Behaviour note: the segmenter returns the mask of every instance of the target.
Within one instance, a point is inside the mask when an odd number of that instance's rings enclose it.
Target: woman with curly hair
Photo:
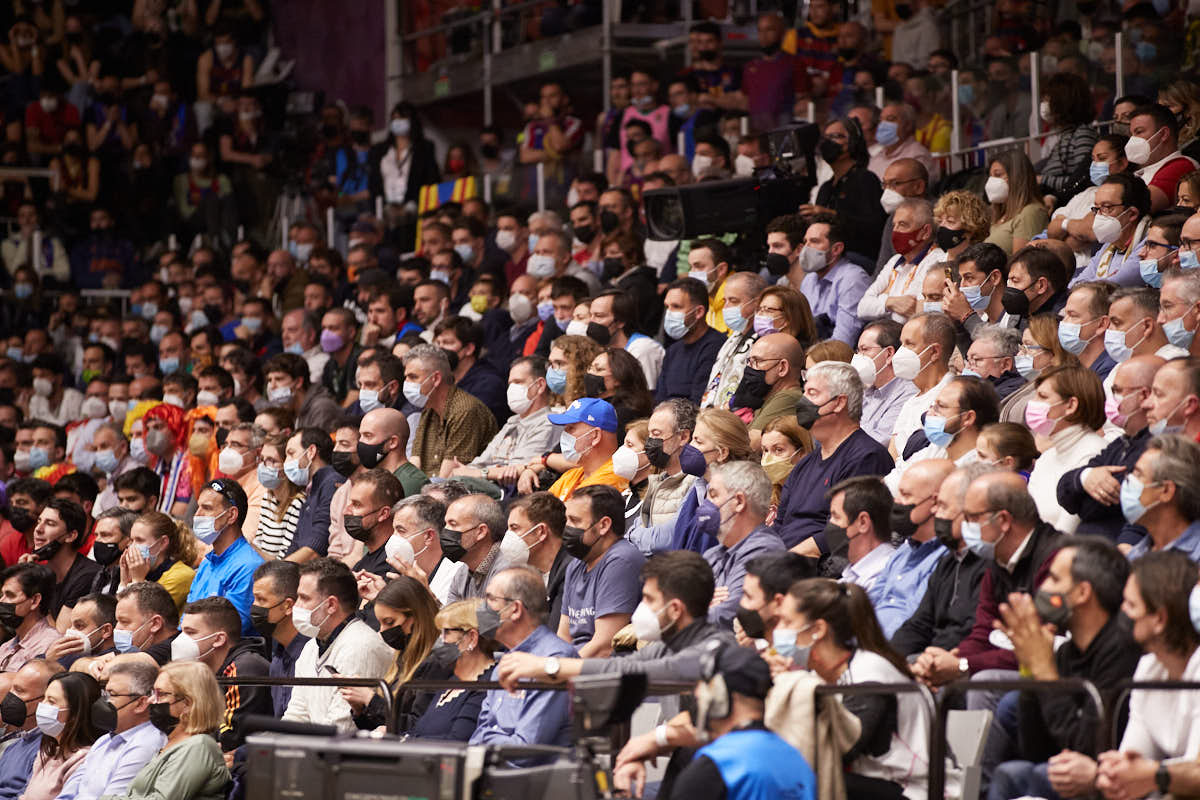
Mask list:
[[[585,377],[588,367],[601,351],[601,346],[593,340],[585,336],[566,335],[556,338],[552,343],[549,358],[549,368],[547,372],[547,384],[553,396],[552,405],[559,407],[566,407],[575,400],[586,395]]]
[[[937,226],[934,233],[935,243],[946,252],[946,260],[954,260],[970,245],[983,241],[988,237],[991,227],[991,217],[987,206],[977,194],[962,189],[944,193],[935,204],[933,214]]]

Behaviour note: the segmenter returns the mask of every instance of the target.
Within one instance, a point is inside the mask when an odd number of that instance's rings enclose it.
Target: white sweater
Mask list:
[[[318,654],[318,644],[315,637],[305,645],[295,665],[294,675],[299,678],[336,677],[324,667],[327,663],[337,670],[336,676],[383,678],[397,655],[365,622],[357,618],[350,621],[337,636],[322,656]],[[288,707],[283,716],[284,720],[336,726],[342,733],[355,730],[351,707],[343,700],[337,687],[315,687],[297,686],[293,690]]]
[[[1161,691],[1141,690],[1131,694],[1129,722],[1122,740],[1120,750],[1138,752],[1147,757],[1156,760],[1185,758],[1194,761],[1200,754],[1200,693],[1192,691]],[[1154,655],[1148,654],[1140,658],[1133,680],[1138,681],[1157,681],[1170,679],[1166,670]],[[1185,681],[1200,681],[1200,647],[1189,659],[1181,679]]]
[[[1058,503],[1057,489],[1060,478],[1067,472],[1082,467],[1105,447],[1105,439],[1087,427],[1076,424],[1063,429],[1051,436],[1051,447],[1038,458],[1031,472],[1028,486],[1042,520],[1065,534],[1073,534],[1081,521],[1077,515],[1069,513]]]

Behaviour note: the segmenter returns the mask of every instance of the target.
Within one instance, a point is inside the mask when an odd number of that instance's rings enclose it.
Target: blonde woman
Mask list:
[[[990,233],[992,220],[988,207],[977,194],[964,190],[955,190],[943,194],[934,206],[934,219],[937,226],[934,233],[935,244],[946,253],[947,260],[955,260],[970,245],[984,241]]]
[[[122,587],[140,581],[150,581],[158,583],[166,589],[180,611],[185,603],[195,572],[194,566],[201,557],[199,543],[187,526],[162,512],[152,511],[139,516],[133,523],[130,534],[130,544],[123,553],[120,562],[120,583]]]
[[[258,550],[268,557],[281,558],[290,546],[297,527],[300,510],[306,498],[306,492],[286,478],[283,472],[287,434],[276,434],[266,438],[260,451],[257,473],[258,480],[267,490],[262,503],[258,528],[254,535],[253,543]]]
[[[476,611],[480,600],[462,600],[448,605],[439,611],[435,621],[444,643],[455,648],[457,658],[454,664],[453,677],[458,680],[468,682],[488,679],[498,644],[479,633]],[[409,733],[413,737],[466,742],[477,727],[479,714],[486,691],[467,688],[455,688],[441,691],[416,722]]]
[[[1200,132],[1200,85],[1188,79],[1179,79],[1159,90],[1158,102],[1167,107],[1179,122],[1178,148],[1185,155],[1196,157],[1197,136]]]
[[[123,800],[223,800],[231,778],[215,736],[225,709],[224,697],[211,670],[199,661],[170,662],[162,668],[154,684],[150,714],[150,722],[167,736],[166,745],[134,778]],[[117,800],[116,796],[108,796],[101,800]]]
[[[698,530],[695,516],[698,505],[707,495],[709,470],[713,464],[721,464],[733,461],[753,460],[755,455],[752,449],[747,425],[735,413],[722,409],[705,409],[698,414],[691,442],[687,447],[693,448],[703,456],[706,469],[693,484],[692,488],[684,499],[674,525],[670,546],[664,549],[689,549],[700,553],[716,544],[714,540]]]
[[[1023,249],[1035,235],[1047,227],[1049,217],[1039,194],[1032,164],[1022,150],[1015,149],[1004,152],[992,159],[985,187],[986,198],[992,207],[992,224],[987,241],[1001,247],[1009,255]]]
[[[1025,405],[1033,396],[1036,388],[1035,380],[1040,373],[1052,367],[1080,365],[1078,358],[1064,349],[1057,336],[1058,319],[1055,315],[1046,313],[1033,316],[1022,336],[1022,342],[1015,360],[1016,369],[1028,382],[1005,399],[1000,408],[1000,421],[1024,424]]]

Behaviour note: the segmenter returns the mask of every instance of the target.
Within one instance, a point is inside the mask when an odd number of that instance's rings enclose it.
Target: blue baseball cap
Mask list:
[[[579,422],[595,427],[607,432],[616,433],[618,428],[616,413],[612,405],[605,400],[594,398],[582,398],[575,400],[562,414],[551,414],[547,417],[552,424],[563,425]]]

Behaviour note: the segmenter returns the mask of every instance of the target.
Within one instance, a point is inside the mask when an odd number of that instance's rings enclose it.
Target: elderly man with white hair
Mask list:
[[[862,411],[863,384],[855,368],[842,362],[821,362],[808,370],[804,394],[796,409],[797,419],[802,426],[810,429],[814,440],[814,450],[799,461],[784,484],[773,528],[789,547],[803,555],[818,555],[844,544],[844,533],[827,528],[830,512],[828,489],[848,478],[860,475],[886,475],[895,464],[885,447],[859,427]]]
[[[893,214],[892,242],[896,255],[886,263],[863,295],[857,307],[858,315],[864,322],[889,316],[897,322],[903,323],[921,311],[922,288],[926,273],[935,265],[947,260],[945,252],[933,243],[935,225],[932,204],[924,198],[909,198],[900,203]]]

